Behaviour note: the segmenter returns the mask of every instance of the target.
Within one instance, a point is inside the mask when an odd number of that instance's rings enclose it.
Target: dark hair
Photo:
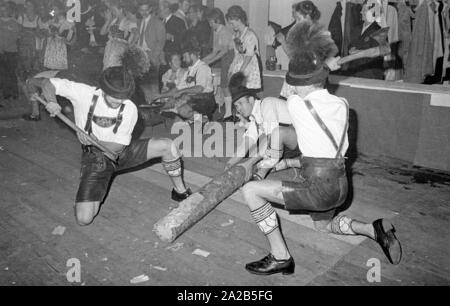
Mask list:
[[[244,25],[248,25],[248,21],[246,12],[245,12],[241,6],[235,5],[229,8],[227,13],[226,15],[226,19],[229,20],[237,20],[241,21]]]
[[[321,18],[321,13],[317,7],[312,1],[307,0],[294,4],[293,6],[293,10],[294,10],[298,13],[304,16],[308,16],[310,17],[312,21],[317,21]]]
[[[223,12],[218,8],[214,8],[207,14],[206,18],[207,20],[211,20],[218,24],[226,25],[225,24],[225,18]]]

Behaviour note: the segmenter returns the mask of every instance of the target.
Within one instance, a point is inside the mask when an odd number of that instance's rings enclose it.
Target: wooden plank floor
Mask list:
[[[406,186],[390,179],[388,174],[375,165],[366,163],[356,163],[355,169],[353,202],[346,214],[363,221],[371,221],[380,217],[392,220],[396,225],[404,250],[404,262],[396,267],[390,265],[374,242],[360,238],[331,236],[315,232],[308,216],[292,216],[280,211],[284,233],[297,265],[296,274],[288,277],[283,276],[259,277],[247,273],[244,268],[245,263],[265,256],[268,248],[265,239],[254,224],[239,191],[172,245],[163,245],[152,232],[153,224],[177,205],[169,199],[171,185],[158,164],[138,172],[120,175],[115,180],[107,200],[94,224],[85,228],[78,227],[74,220],[72,207],[78,183],[80,154],[79,145],[73,134],[45,116],[43,122],[0,121],[0,281],[0,285],[71,285],[66,278],[68,259],[75,258],[80,259],[83,285],[129,285],[132,278],[144,274],[150,277],[143,285],[289,285],[370,285],[367,280],[367,260],[378,257],[382,264],[382,285],[450,284],[449,244],[450,190],[449,185],[440,185],[434,188],[428,185],[411,184]],[[220,172],[223,166],[223,159],[192,158],[186,160],[186,181],[195,190]],[[205,258],[191,254],[197,248],[211,253]],[[51,234],[58,225],[67,228],[62,236]],[[168,136],[161,126],[152,131],[159,136]]]

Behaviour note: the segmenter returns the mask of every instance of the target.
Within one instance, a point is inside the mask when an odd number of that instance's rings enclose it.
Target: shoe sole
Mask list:
[[[246,268],[247,271],[252,274],[262,276],[268,276],[278,274],[287,275],[285,276],[292,275],[295,273],[295,269],[294,271],[282,271],[270,273],[266,273],[253,271],[249,270]]]

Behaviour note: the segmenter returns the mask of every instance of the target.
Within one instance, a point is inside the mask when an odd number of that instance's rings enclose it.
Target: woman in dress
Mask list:
[[[52,70],[68,70],[68,49],[67,45],[73,44],[75,37],[75,24],[67,20],[65,8],[61,3],[55,2],[52,13],[54,17],[50,21],[48,26],[49,28],[49,35],[47,38],[44,57],[44,68]]]
[[[246,87],[255,91],[258,92],[262,91],[262,66],[259,53],[259,45],[257,36],[248,26],[248,21],[246,12],[239,5],[230,7],[226,16],[227,21],[229,22],[234,32],[234,50],[235,56],[229,70],[229,77],[238,72],[243,72],[246,78]]]
[[[129,45],[135,44],[139,36],[136,19],[130,17],[130,12],[120,0],[110,0],[108,3],[109,8],[106,14],[106,21],[100,33],[102,35],[108,35],[109,39],[106,45],[104,54],[103,65],[103,70],[108,69],[106,68],[122,65],[122,57],[127,50]]]
[[[231,29],[225,25],[225,19],[224,15],[220,9],[214,8],[206,17],[210,25],[214,32],[213,37],[213,51],[202,60],[210,66],[216,62],[220,61],[221,73],[221,82],[220,86],[224,97],[225,109],[224,121],[228,121],[232,115],[232,102],[231,95],[228,88],[229,83],[228,74],[231,64],[234,58],[234,48],[233,33]]]

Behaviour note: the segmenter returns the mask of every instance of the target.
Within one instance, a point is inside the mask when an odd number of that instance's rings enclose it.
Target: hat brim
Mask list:
[[[104,78],[101,78],[99,82],[100,88],[105,94],[112,97],[117,99],[126,100],[131,98],[135,90],[134,85],[130,85],[130,88],[126,89],[122,91],[114,90],[111,87]]]
[[[286,83],[292,86],[307,86],[317,84],[326,81],[329,75],[329,69],[325,68],[323,68],[312,74],[308,75],[297,75],[290,72],[288,72],[286,76]]]
[[[244,90],[243,90],[238,93],[232,95],[232,103],[234,103],[240,99],[244,97],[251,97],[258,98],[258,97],[255,90],[250,89],[246,89]]]

